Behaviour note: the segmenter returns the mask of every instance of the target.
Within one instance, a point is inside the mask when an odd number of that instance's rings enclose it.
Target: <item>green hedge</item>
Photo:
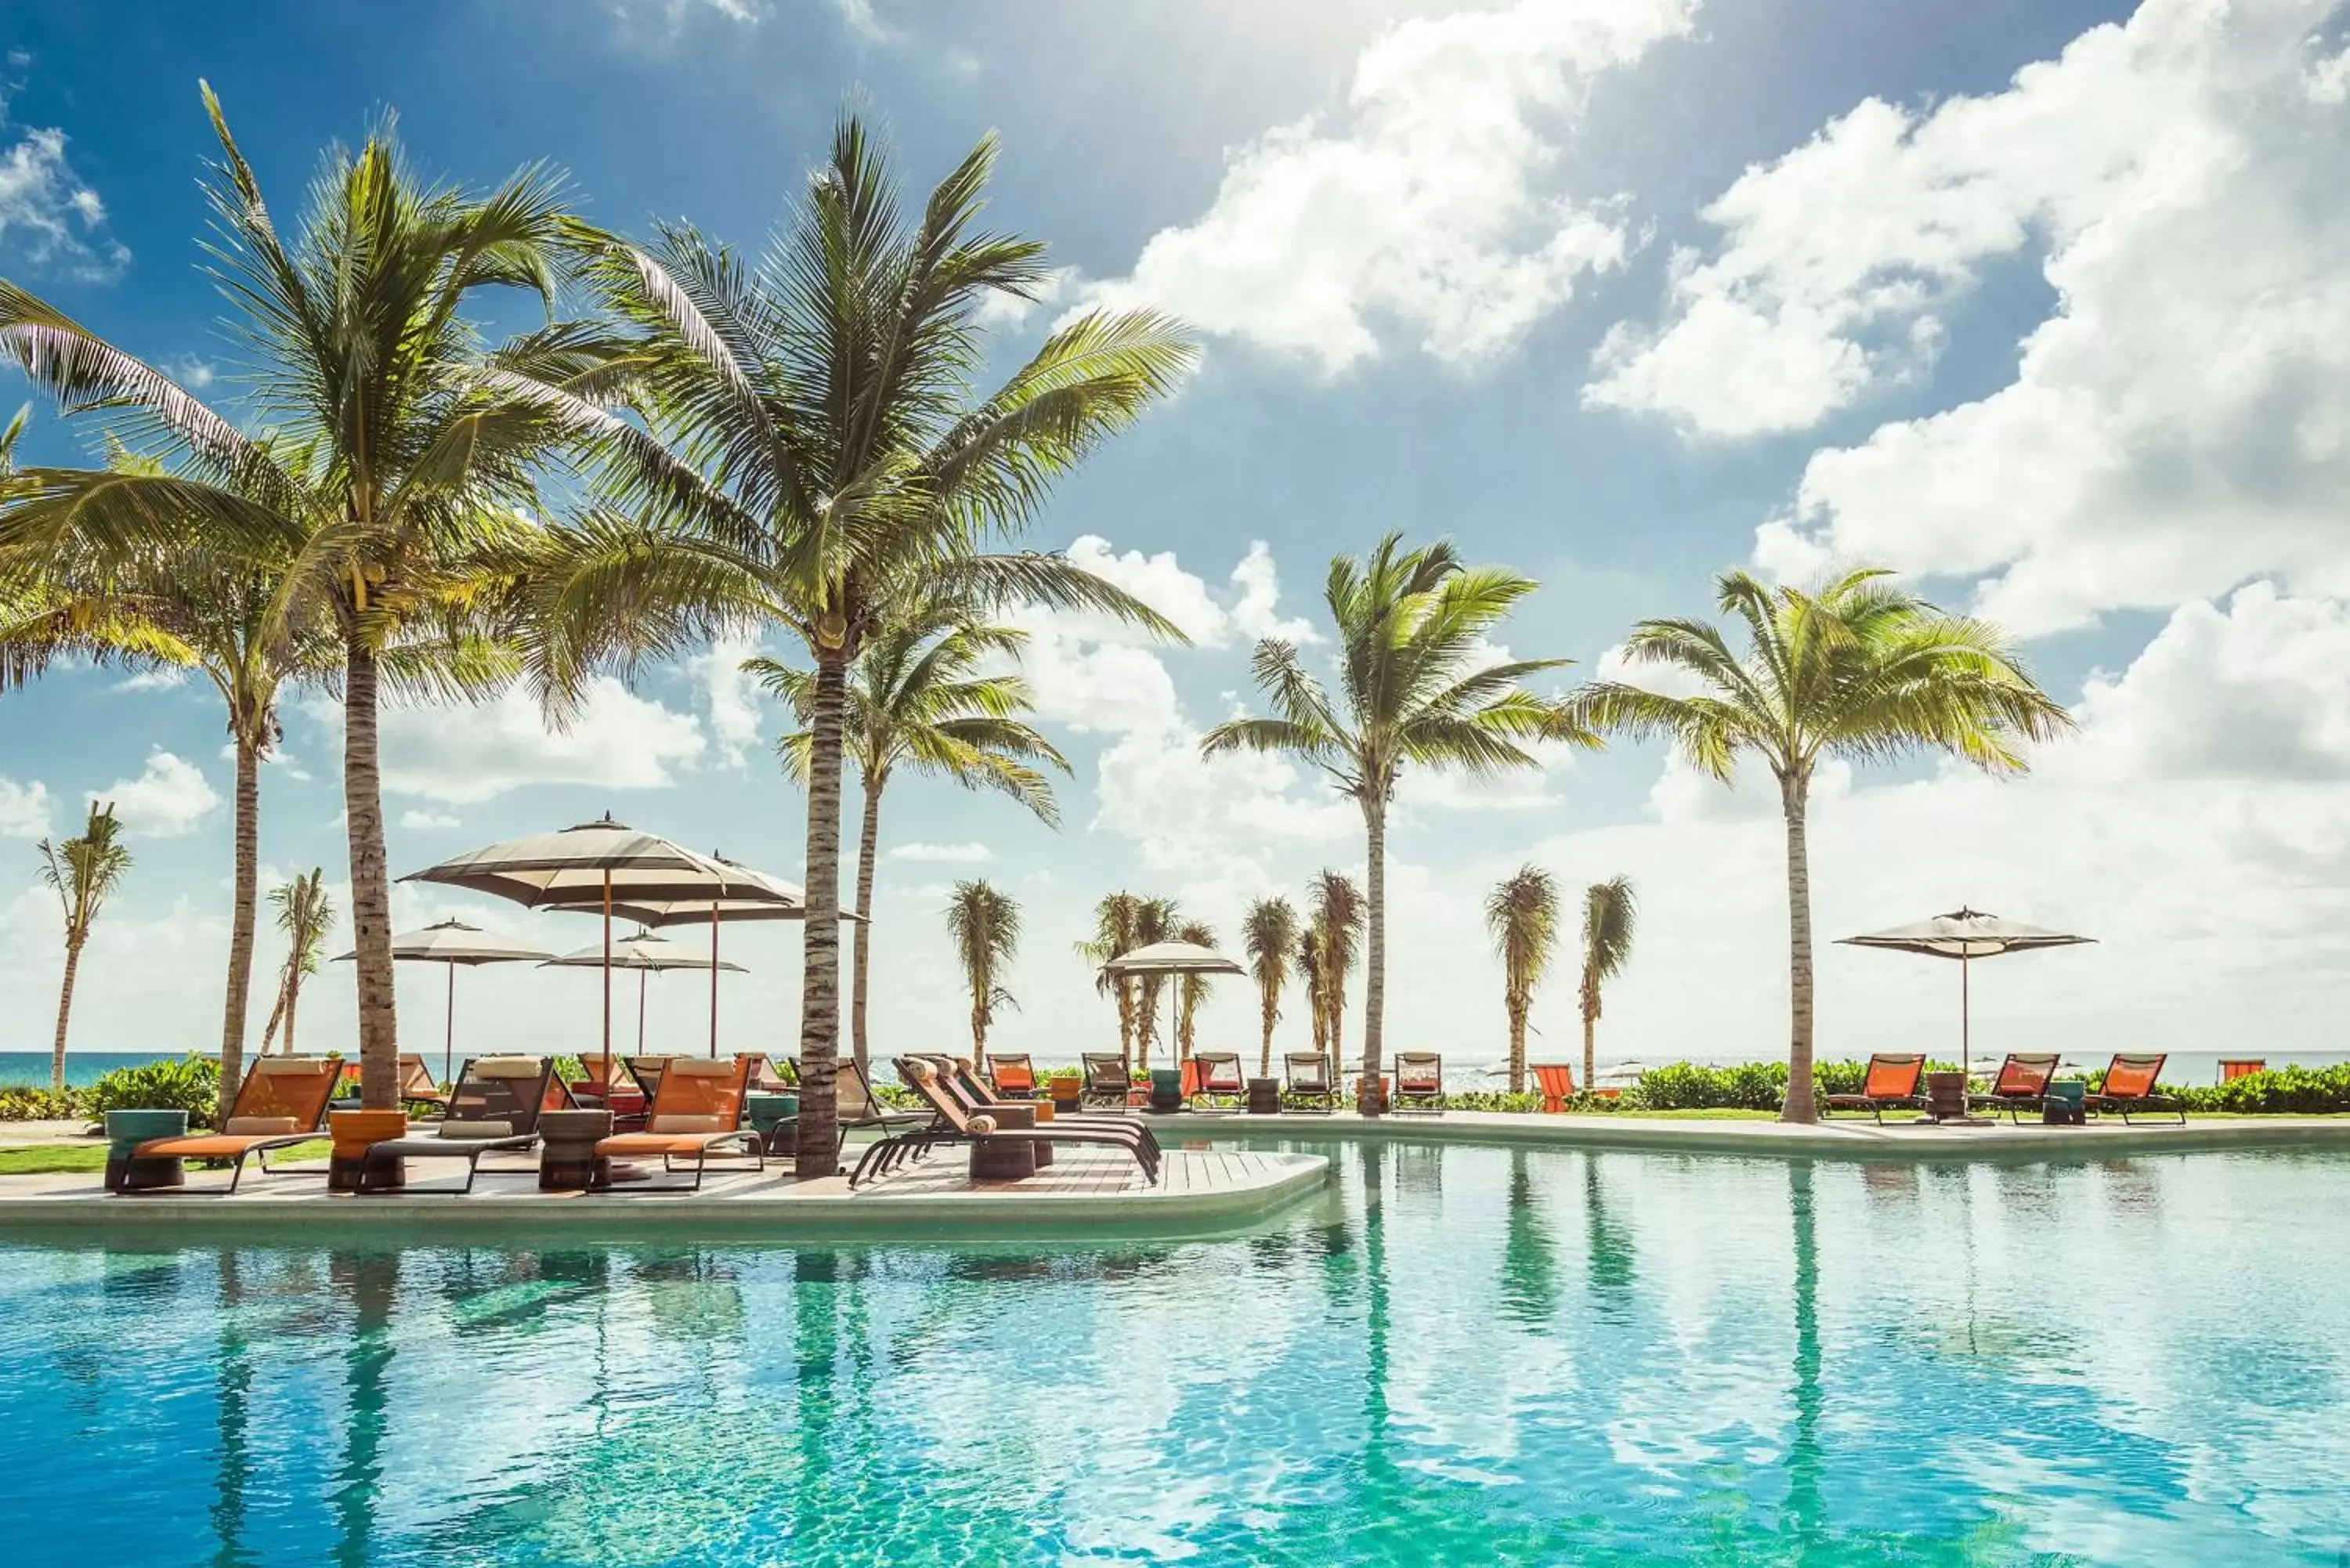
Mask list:
[[[152,1108],[187,1110],[191,1128],[209,1128],[214,1126],[222,1072],[217,1060],[192,1054],[185,1058],[116,1069],[102,1075],[87,1094],[87,1113],[95,1118],[112,1109]]]
[[[71,1119],[87,1115],[85,1093],[71,1087],[59,1092],[44,1086],[9,1085],[0,1087],[0,1122],[15,1122]]]

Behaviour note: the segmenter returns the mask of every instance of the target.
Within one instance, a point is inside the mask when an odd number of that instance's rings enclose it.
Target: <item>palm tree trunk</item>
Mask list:
[[[1377,798],[1365,802],[1367,834],[1367,868],[1368,928],[1364,1038],[1364,1076],[1358,1091],[1358,1110],[1365,1116],[1377,1116],[1384,1107],[1378,1084],[1383,1050],[1383,1009],[1386,945],[1385,877],[1384,856],[1385,799]]]
[[[1526,1055],[1525,1040],[1528,1007],[1525,998],[1513,992],[1504,997],[1510,1040],[1509,1070],[1509,1092],[1514,1095],[1523,1093],[1526,1070]]]
[[[860,918],[852,936],[852,985],[851,1023],[854,1061],[860,1075],[871,1082],[867,1029],[869,925],[878,843],[879,813],[884,782],[867,775],[862,780],[864,801],[857,883],[856,911]]]
[[[62,1094],[65,1086],[65,1057],[70,1009],[76,981],[82,942],[68,939],[52,1052],[52,1091]]]
[[[265,1055],[269,1054],[271,1046],[286,1009],[288,988],[285,977],[281,975],[280,982],[257,1054]]]
[[[1278,991],[1268,989],[1261,993],[1261,1011],[1262,1036],[1260,1076],[1270,1076],[1273,1037],[1278,1012]]]
[[[287,978],[285,998],[285,1020],[284,1054],[290,1055],[296,1052],[296,1025],[298,1002],[298,993],[304,978],[298,969]],[[377,1107],[369,1106],[365,1108],[397,1108],[396,1105],[391,1107]],[[364,1057],[361,1067],[364,1073]]]
[[[258,752],[242,734],[235,744],[235,797],[234,836],[233,919],[220,1055],[221,1068],[217,1119],[226,1122],[242,1076],[243,1043],[245,1036],[255,938],[257,885]]]
[[[1782,781],[1787,850],[1791,974],[1791,1033],[1788,1087],[1780,1120],[1810,1125],[1818,1119],[1814,1090],[1814,967],[1805,815],[1808,781],[1792,774]]]
[[[1583,1018],[1584,1047],[1584,1075],[1581,1085],[1587,1095],[1594,1090],[1596,1076],[1596,1013],[1586,1010]]]
[[[1134,984],[1129,980],[1120,978],[1115,981],[1122,1057],[1129,1073],[1137,1070],[1135,1014],[1136,1009]]]
[[[806,854],[806,896],[804,942],[803,1008],[800,1040],[802,1094],[794,1174],[801,1180],[832,1177],[837,1168],[838,1135],[836,1081],[839,1009],[838,888],[845,692],[847,657],[844,649],[818,647],[811,716]]]
[[[347,648],[345,684],[345,778],[358,1009],[358,1033],[363,1109],[387,1111],[399,1109],[398,1039],[378,730],[379,674],[376,657],[353,636]],[[292,1049],[294,1000],[288,996],[287,1048]]]

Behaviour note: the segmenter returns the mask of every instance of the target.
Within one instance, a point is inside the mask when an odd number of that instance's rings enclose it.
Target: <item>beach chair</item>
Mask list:
[[[1080,1096],[1080,1106],[1107,1106],[1123,1109],[1132,1105],[1134,1082],[1123,1056],[1117,1054],[1081,1054],[1085,1082]]]
[[[1003,1100],[1028,1100],[1035,1097],[1036,1079],[1031,1056],[1024,1054],[996,1054],[991,1057],[989,1078],[996,1098]]]
[[[605,1061],[599,1054],[580,1056],[582,1077],[567,1085],[576,1105],[583,1108],[607,1109],[613,1113],[616,1128],[641,1127],[650,1097],[632,1075],[625,1058],[616,1055],[611,1058],[611,1080],[608,1085],[598,1075]]]
[[[901,1111],[889,1109],[874,1095],[865,1075],[858,1068],[853,1058],[843,1058],[836,1064],[835,1086],[837,1124],[844,1128],[865,1127],[889,1128],[926,1124],[931,1117],[924,1111]]]
[[[225,1159],[234,1162],[231,1181],[224,1188],[154,1188],[126,1191],[119,1196],[229,1196],[236,1192],[249,1158],[267,1175],[266,1153],[317,1138],[343,1066],[338,1060],[265,1055],[255,1061],[233,1101],[230,1114],[217,1133],[180,1135],[145,1141],[133,1148],[132,1158]]]
[[[711,1153],[731,1147],[753,1159],[758,1170],[764,1171],[764,1151],[755,1129],[741,1126],[741,1114],[752,1067],[749,1057],[728,1060],[671,1058],[660,1072],[660,1087],[649,1110],[645,1130],[614,1135],[599,1140],[594,1147],[598,1160],[661,1158],[664,1171],[674,1175],[680,1159],[692,1158],[692,1182],[616,1187],[606,1179],[596,1190],[636,1194],[699,1191]]]
[[[478,1058],[466,1064],[449,1098],[447,1113],[429,1133],[372,1143],[367,1148],[357,1190],[363,1192],[411,1192],[421,1195],[461,1196],[473,1190],[482,1157],[491,1152],[527,1150],[536,1143],[540,1113],[567,1107],[571,1100],[551,1060],[515,1056]],[[392,1188],[385,1180],[394,1160],[458,1158],[467,1161],[463,1187]]]
[[[2008,1112],[2012,1123],[2019,1121],[2021,1111],[2041,1111],[2045,1107],[2047,1086],[2060,1061],[2057,1054],[2007,1054],[1989,1092],[1968,1096],[1970,1109],[1990,1108],[1995,1116],[2002,1108]]]
[[[1542,1112],[1549,1114],[1565,1113],[1568,1101],[1577,1094],[1571,1064],[1530,1064],[1529,1067],[1534,1077],[1537,1090],[1543,1096]]]
[[[1430,1051],[1398,1052],[1394,1064],[1395,1097],[1391,1109],[1398,1114],[1443,1114],[1443,1076],[1441,1054]]]
[[[1857,1094],[1826,1096],[1823,1098],[1826,1116],[1837,1111],[1867,1112],[1881,1125],[1885,1110],[1894,1108],[1926,1109],[1926,1102],[1920,1091],[1926,1059],[1922,1054],[1878,1054],[1871,1055],[1861,1090]]]
[[[643,1093],[649,1108],[651,1102],[657,1098],[661,1076],[666,1067],[674,1058],[668,1055],[644,1055],[621,1058],[629,1076]]]
[[[977,1147],[994,1138],[1015,1138],[1048,1143],[1086,1144],[1121,1149],[1131,1157],[1152,1186],[1158,1183],[1161,1157],[1147,1128],[1136,1124],[1077,1124],[1057,1120],[1037,1127],[997,1131],[994,1118],[983,1111],[973,1112],[948,1088],[935,1062],[920,1057],[902,1057],[896,1064],[902,1081],[930,1106],[942,1125],[938,1130],[910,1136],[903,1141],[959,1142]]]
[[[1247,1090],[1246,1078],[1241,1057],[1237,1053],[1214,1052],[1195,1052],[1191,1060],[1197,1078],[1191,1093],[1200,1097],[1231,1098],[1243,1102],[1237,1109],[1243,1109]]]
[[[2132,1113],[2155,1111],[2173,1113],[2181,1126],[2187,1121],[2182,1101],[2157,1093],[2158,1079],[2168,1056],[2164,1054],[2116,1054],[2112,1057],[2100,1091],[2085,1096],[2085,1109],[2093,1114],[2110,1111],[2119,1115],[2127,1126]]]
[[[1337,1101],[1336,1088],[1327,1058],[1319,1053],[1286,1053],[1284,1058],[1284,1109],[1295,1108],[1324,1115],[1335,1112]]]
[[[404,1107],[427,1106],[445,1112],[448,1100],[421,1054],[401,1054],[398,1059],[400,1105]],[[360,1105],[361,1073],[356,1062],[347,1058],[344,1063],[344,1075],[329,1109],[357,1109]]]

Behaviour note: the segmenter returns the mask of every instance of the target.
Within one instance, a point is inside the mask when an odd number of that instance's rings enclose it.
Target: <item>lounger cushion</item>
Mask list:
[[[648,1130],[655,1135],[683,1135],[713,1133],[731,1130],[725,1119],[714,1115],[667,1114],[650,1118]]]
[[[511,1121],[504,1119],[445,1119],[439,1125],[438,1137],[443,1139],[462,1141],[498,1138],[515,1136]]]
[[[316,1076],[331,1068],[339,1071],[344,1064],[331,1064],[309,1058],[268,1056],[260,1058],[255,1064],[255,1069],[265,1075]]]
[[[234,1158],[257,1143],[272,1140],[245,1136],[214,1135],[198,1135],[150,1140],[136,1147],[135,1155],[143,1158],[172,1157],[195,1158]]]
[[[544,1063],[538,1058],[513,1056],[480,1058],[473,1064],[472,1075],[479,1079],[517,1080],[536,1079],[544,1071]]]
[[[699,1154],[717,1139],[733,1135],[724,1134],[669,1136],[649,1133],[633,1133],[615,1136],[599,1141],[596,1147],[598,1156],[628,1158]]]
[[[294,1134],[301,1129],[295,1116],[235,1116],[228,1119],[222,1129],[224,1134],[234,1137],[267,1137]]]
[[[672,1058],[668,1062],[664,1070],[676,1073],[682,1077],[733,1077],[739,1070],[738,1064],[731,1060],[719,1060],[701,1058]]]

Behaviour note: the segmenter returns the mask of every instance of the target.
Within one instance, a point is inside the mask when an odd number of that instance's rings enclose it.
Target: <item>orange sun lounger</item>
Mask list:
[[[1922,1054],[1877,1054],[1871,1056],[1860,1093],[1824,1096],[1828,1110],[1866,1111],[1880,1124],[1885,1110],[1894,1108],[1926,1108],[1920,1089],[1926,1059]]]
[[[755,1130],[740,1125],[748,1082],[760,1059],[744,1055],[730,1061],[684,1057],[671,1059],[661,1073],[644,1130],[608,1137],[595,1145],[598,1160],[661,1158],[665,1171],[676,1172],[678,1159],[692,1159],[693,1182],[626,1188],[632,1194],[699,1190],[711,1151],[734,1146],[752,1157],[763,1171],[765,1155]],[[619,1191],[606,1179],[598,1190]]]
[[[150,1140],[136,1146],[134,1158],[224,1158],[234,1162],[233,1177],[225,1188],[153,1188],[122,1195],[148,1196],[157,1193],[229,1196],[237,1190],[248,1158],[255,1159],[266,1175],[266,1152],[307,1142],[317,1137],[344,1065],[339,1060],[267,1056],[255,1060],[232,1104],[230,1115],[218,1133],[182,1135]]]
[[[1572,1064],[1529,1064],[1537,1088],[1543,1096],[1542,1112],[1551,1114],[1565,1113],[1568,1100],[1576,1093]]]

